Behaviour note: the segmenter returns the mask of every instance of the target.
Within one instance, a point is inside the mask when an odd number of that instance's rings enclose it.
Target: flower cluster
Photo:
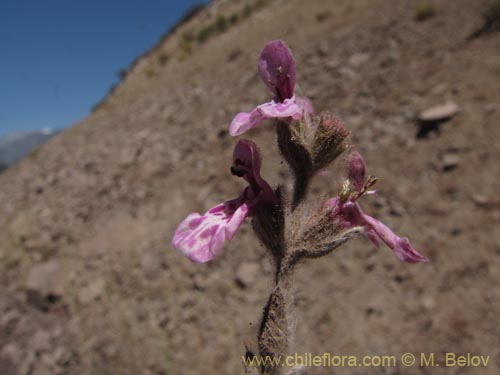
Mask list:
[[[271,101],[260,105],[250,111],[237,114],[229,126],[231,136],[237,136],[259,125],[266,119],[275,119],[277,125],[278,143],[281,153],[294,172],[295,184],[293,197],[289,208],[279,189],[273,189],[260,175],[261,160],[257,146],[249,140],[239,140],[234,150],[231,171],[233,175],[243,178],[248,184],[238,197],[215,206],[202,215],[192,212],[176,229],[172,242],[173,246],[195,262],[207,262],[219,254],[225,242],[230,240],[247,217],[253,218],[257,235],[273,253],[277,264],[281,264],[294,247],[286,237],[284,212],[293,212],[305,199],[309,180],[319,171],[348,149],[345,140],[350,133],[337,118],[327,113],[316,115],[308,99],[295,96],[296,66],[292,53],[284,42],[277,40],[267,44],[261,53],[258,65],[259,75],[274,96]],[[409,262],[424,262],[429,260],[413,248],[407,238],[398,237],[386,225],[361,211],[358,201],[362,196],[374,192],[369,190],[376,180],[372,177],[366,177],[364,160],[358,152],[352,152],[348,158],[348,178],[338,196],[325,201],[317,213],[318,220],[304,220],[304,233],[308,233],[307,241],[299,245],[305,247],[295,254],[314,255],[307,247],[315,248],[314,238],[326,237],[325,232],[330,230],[332,238],[341,239],[351,229],[361,229],[377,247],[385,243],[401,260]],[[309,222],[316,223],[307,228]]]

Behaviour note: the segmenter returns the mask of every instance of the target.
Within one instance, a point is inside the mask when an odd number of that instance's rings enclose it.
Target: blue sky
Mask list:
[[[107,0],[0,0],[0,136],[13,132],[43,128],[61,128],[74,124],[88,114],[92,106],[105,96],[110,86],[118,81],[118,70],[128,67],[133,60],[155,44],[163,34],[180,19],[185,12],[195,4],[207,3],[207,0],[162,0]]]

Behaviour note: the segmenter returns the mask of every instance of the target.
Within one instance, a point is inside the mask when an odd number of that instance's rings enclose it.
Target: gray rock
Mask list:
[[[484,110],[486,114],[491,114],[497,112],[499,109],[499,107],[497,103],[489,103],[484,106]]]
[[[127,146],[129,147],[126,147],[121,150],[120,159],[120,165],[125,168],[130,166],[135,163],[136,159],[137,159],[138,151],[137,149],[131,146]]]
[[[457,154],[453,153],[446,153],[442,158],[442,162],[441,166],[444,172],[445,171],[449,171],[455,168],[459,165],[460,161],[460,157]]]
[[[54,246],[52,242],[51,235],[45,231],[34,237],[29,238],[24,242],[24,246],[28,251],[32,251],[42,253],[48,253],[54,249]]]
[[[475,204],[480,207],[484,207],[488,205],[490,202],[489,198],[485,195],[479,193],[475,193],[472,198]]]
[[[105,280],[99,277],[91,281],[87,286],[80,290],[78,294],[78,299],[81,304],[87,304],[101,297],[104,292],[105,288]]]
[[[432,122],[443,121],[448,119],[452,117],[458,113],[460,109],[456,103],[452,102],[448,102],[443,104],[431,107],[423,111],[419,114],[418,119],[423,122]]]
[[[29,272],[26,284],[26,289],[28,302],[40,308],[46,308],[48,303],[52,300],[60,298],[63,296],[63,283],[60,263],[56,260],[51,260],[33,266]]]
[[[435,298],[431,297],[433,296],[428,295],[421,298],[421,303],[423,307],[427,310],[432,310],[435,308],[436,304]]]
[[[330,50],[326,44],[325,43],[321,43],[318,47],[317,51],[319,56],[324,57],[329,55]]]

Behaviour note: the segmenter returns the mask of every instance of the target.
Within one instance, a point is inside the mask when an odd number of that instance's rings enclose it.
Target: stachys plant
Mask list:
[[[258,64],[259,75],[274,96],[271,101],[259,105],[251,111],[237,114],[229,127],[230,134],[236,136],[258,126],[266,119],[275,119],[278,148],[294,173],[294,187],[291,199],[287,198],[280,186],[274,188],[260,175],[261,159],[258,148],[251,140],[239,140],[234,149],[231,171],[233,175],[244,179],[249,184],[236,198],[220,203],[203,214],[191,213],[180,223],[173,236],[172,245],[190,259],[196,262],[208,262],[219,254],[225,242],[231,240],[245,219],[250,217],[256,235],[269,251],[275,266],[275,285],[265,307],[257,340],[258,346],[258,355],[247,352],[244,362],[246,372],[250,374],[297,374],[300,369],[280,366],[280,359],[289,354],[292,336],[291,311],[293,304],[293,297],[291,291],[293,272],[299,265],[306,264],[305,260],[326,256],[349,239],[364,233],[377,248],[384,243],[400,260],[411,263],[428,262],[427,258],[414,249],[407,238],[398,236],[382,222],[364,213],[361,208],[359,202],[363,196],[376,193],[371,189],[378,179],[366,174],[365,162],[359,152],[353,151],[347,158],[348,175],[339,194],[310,208],[305,202],[310,180],[342,154],[350,149],[346,141],[351,133],[339,119],[329,113],[315,114],[310,100],[295,95],[296,65],[292,53],[284,42],[277,40],[268,43],[262,50]],[[260,361],[249,360],[255,357]]]

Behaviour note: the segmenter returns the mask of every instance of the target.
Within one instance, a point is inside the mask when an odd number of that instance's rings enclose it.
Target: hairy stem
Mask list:
[[[305,198],[310,179],[307,173],[302,173],[304,174],[298,175],[296,173],[295,180],[293,194],[291,205],[292,213],[301,201]]]
[[[278,375],[280,370],[279,366],[273,366],[273,361],[287,355],[289,350],[292,333],[290,329],[290,308],[292,304],[292,297],[289,290],[290,286],[290,281],[288,277],[280,277],[266,304],[258,336],[259,353],[262,359],[267,362],[261,367],[261,375]]]

